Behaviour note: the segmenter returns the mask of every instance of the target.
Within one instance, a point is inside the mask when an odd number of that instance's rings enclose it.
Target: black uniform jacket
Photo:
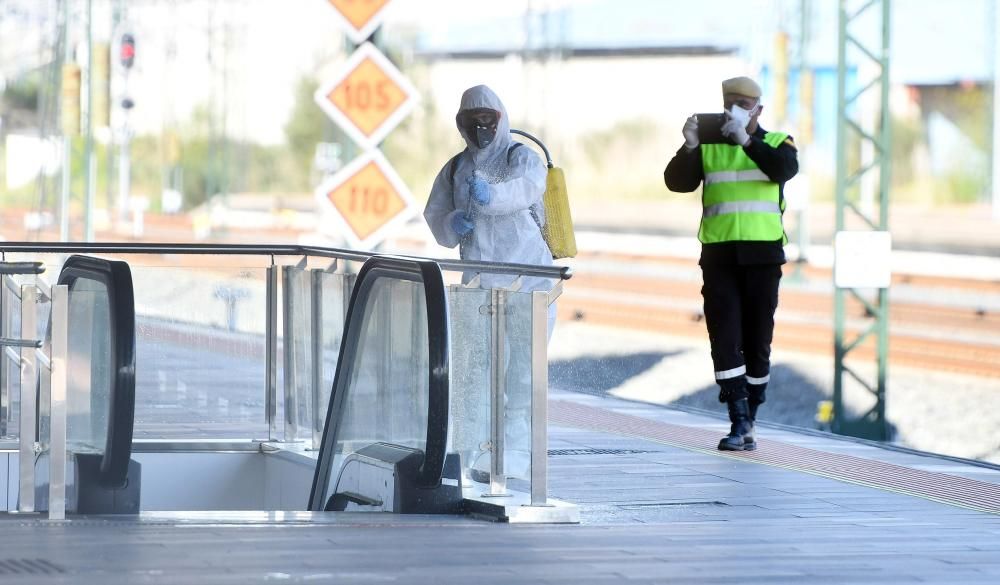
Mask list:
[[[785,258],[782,240],[771,242],[746,241],[703,244],[700,265],[735,264],[745,265],[756,264],[784,264]],[[783,203],[783,184],[798,172],[797,151],[790,137],[775,149],[762,141],[768,132],[759,127],[750,137],[750,144],[743,148],[745,152],[770,179],[779,185],[779,192]],[[668,189],[675,192],[691,192],[696,190],[704,179],[701,148],[689,150],[683,145],[668,164],[664,172],[664,180]]]

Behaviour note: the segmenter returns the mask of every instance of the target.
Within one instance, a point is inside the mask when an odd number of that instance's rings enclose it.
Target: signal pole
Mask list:
[[[94,239],[93,212],[96,184],[96,158],[94,154],[93,123],[93,95],[92,91],[93,79],[92,0],[87,0],[85,21],[86,33],[87,64],[85,72],[85,80],[83,87],[84,102],[86,106],[85,121],[85,187],[84,220],[84,241],[91,243]]]
[[[991,183],[992,199],[992,216],[994,220],[1000,221],[1000,74],[1000,24],[1000,9],[994,1],[989,4],[993,23],[992,31],[993,51],[992,58],[993,96],[992,158],[992,179]]]
[[[66,67],[73,61],[73,51],[70,36],[70,11],[69,0],[62,0],[61,14],[63,22],[62,34],[64,38],[63,73],[61,80],[61,104],[60,111],[63,140],[62,146],[63,154],[61,181],[60,210],[60,241],[69,241],[69,206],[71,183],[72,146],[72,134],[67,131],[67,108]]]
[[[128,86],[129,72],[134,63],[135,53],[135,40],[133,35],[126,32],[121,35],[119,43],[119,62],[122,69],[122,88],[121,97],[122,119],[120,139],[119,176],[119,192],[116,206],[118,223],[122,227],[127,220],[130,192],[130,147],[131,131],[129,123],[129,117],[130,111],[134,104],[128,94]],[[122,21],[128,22],[123,13]]]

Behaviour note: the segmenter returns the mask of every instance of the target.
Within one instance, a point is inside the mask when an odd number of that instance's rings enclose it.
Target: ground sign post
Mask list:
[[[416,89],[375,45],[365,41],[378,26],[389,0],[329,0],[340,16],[346,34],[356,43],[361,43],[334,77],[321,84],[314,96],[316,103],[360,148],[361,154],[316,189],[315,195],[325,209],[331,211],[347,241],[356,248],[372,249],[411,217],[416,209],[408,188],[379,150],[379,144],[410,113],[417,98]]]

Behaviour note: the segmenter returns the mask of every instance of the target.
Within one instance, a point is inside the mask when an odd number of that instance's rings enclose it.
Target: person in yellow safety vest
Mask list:
[[[787,241],[781,218],[785,207],[783,187],[798,172],[797,149],[788,134],[766,131],[757,124],[762,108],[760,86],[748,77],[735,77],[721,83],[726,118],[720,129],[724,140],[706,145],[699,140],[698,116],[688,117],[682,131],[685,142],[663,171],[666,188],[676,192],[693,192],[704,182],[702,196],[703,210],[698,236],[703,245],[699,263],[702,268],[704,309],[720,402],[726,402],[732,429],[718,444],[720,450],[755,450],[754,423],[759,405],[765,402],[765,391],[770,378],[770,353],[782,266],[785,262],[784,245]]]

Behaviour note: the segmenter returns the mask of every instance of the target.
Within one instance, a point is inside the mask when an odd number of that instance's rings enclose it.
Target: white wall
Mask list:
[[[305,511],[307,504],[316,460],[301,454],[283,452],[265,453],[188,452],[152,453],[133,453],[133,458],[142,465],[141,492],[141,510],[146,511],[260,511]],[[19,459],[17,452],[1,451],[0,456],[0,512],[16,510],[18,497]]]

